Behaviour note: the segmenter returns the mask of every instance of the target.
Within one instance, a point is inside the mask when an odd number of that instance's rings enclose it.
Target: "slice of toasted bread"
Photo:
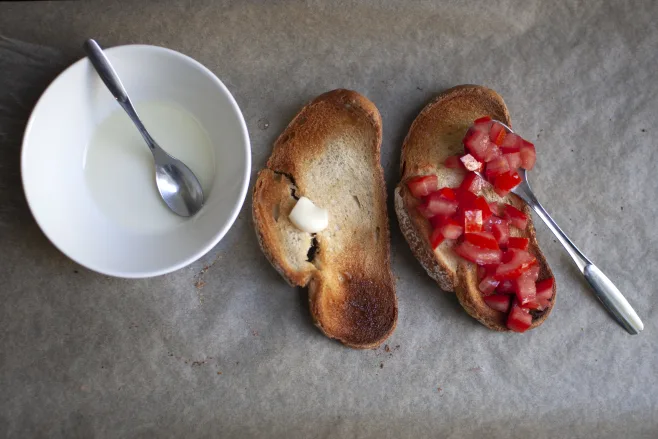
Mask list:
[[[324,334],[354,348],[369,348],[378,346],[392,333],[396,325],[398,310],[394,282],[390,266],[390,249],[385,184],[380,159],[382,132],[381,116],[373,103],[353,90],[335,90],[319,96],[301,110],[277,140],[266,168],[259,173],[253,193],[253,218],[261,248],[272,264],[291,285],[308,286],[311,313],[315,323]],[[329,227],[313,236],[298,229],[289,221],[289,213],[300,196],[305,196],[317,205],[329,211]]]
[[[395,207],[401,229],[414,254],[429,274],[443,290],[455,292],[461,304],[468,313],[490,329],[507,332],[506,314],[492,309],[486,305],[479,290],[476,265],[461,258],[453,252],[455,241],[445,240],[434,252],[429,241],[431,225],[416,209],[420,201],[413,197],[406,185],[407,180],[415,176],[435,174],[439,180],[439,187],[458,187],[464,176],[464,170],[446,168],[443,164],[447,156],[464,154],[462,140],[467,130],[475,119],[487,115],[511,127],[510,116],[502,97],[492,90],[478,85],[461,85],[443,92],[425,107],[414,121],[403,144],[401,159],[401,181],[395,191]],[[529,219],[527,228],[523,231],[511,227],[511,235],[528,237],[530,241],[529,251],[536,256],[540,266],[539,280],[554,277],[537,242],[529,208],[519,197],[511,193],[502,199],[490,188],[486,188],[482,194],[489,201],[498,201],[510,204],[524,211]],[[555,302],[555,284],[549,309],[533,314],[532,328],[540,325],[547,317]]]

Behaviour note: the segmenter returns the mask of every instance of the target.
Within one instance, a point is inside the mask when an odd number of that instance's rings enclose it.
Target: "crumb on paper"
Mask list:
[[[380,369],[383,369],[384,365],[384,363],[380,363]]]
[[[388,352],[386,353],[390,352],[390,348],[388,344],[386,344],[384,348],[385,352]]]

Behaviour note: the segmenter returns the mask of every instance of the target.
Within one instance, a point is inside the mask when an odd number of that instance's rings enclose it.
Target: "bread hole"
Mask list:
[[[275,222],[279,222],[278,221],[280,214],[280,204],[276,204],[273,208],[273,218]]]
[[[355,195],[353,195],[353,198],[360,210],[362,207],[358,197]]]
[[[375,241],[378,242],[380,237],[380,227],[378,227],[380,226],[376,227],[375,232]]]
[[[315,235],[314,234],[311,242],[311,246],[308,251],[307,254],[307,261],[313,263],[314,259],[317,254],[319,250],[319,245],[317,239]]]
[[[403,161],[402,164],[401,170],[401,174],[403,175],[405,174],[406,166],[406,161]]]

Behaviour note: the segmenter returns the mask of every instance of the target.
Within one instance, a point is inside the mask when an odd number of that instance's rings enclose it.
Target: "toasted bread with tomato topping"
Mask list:
[[[499,331],[508,331],[506,324],[507,314],[490,308],[484,301],[478,286],[477,266],[454,253],[455,241],[445,239],[434,251],[430,243],[431,226],[429,221],[419,213],[418,208],[421,201],[413,196],[407,186],[407,182],[414,177],[426,175],[437,175],[440,187],[458,187],[465,176],[465,170],[444,167],[444,162],[448,156],[464,154],[463,139],[468,129],[476,119],[487,116],[500,121],[511,127],[510,115],[502,97],[492,90],[478,85],[462,85],[450,89],[440,94],[425,107],[414,121],[404,141],[401,156],[401,180],[395,191],[395,208],[401,229],[414,254],[428,273],[443,290],[456,293],[458,300],[468,313],[488,328]],[[554,277],[538,245],[529,207],[517,196],[511,193],[503,198],[499,197],[490,186],[486,186],[481,193],[489,202],[504,202],[522,210],[529,219],[525,230],[511,229],[511,236],[529,238],[529,252],[535,256],[540,269],[539,280]],[[550,305],[542,311],[533,311],[532,328],[539,326],[549,315],[555,303],[556,291],[554,282]]]
[[[293,286],[308,287],[310,308],[314,322],[324,334],[354,348],[372,348],[382,343],[395,329],[398,312],[394,281],[390,266],[390,249],[385,184],[380,159],[382,132],[381,116],[373,103],[353,90],[334,90],[319,96],[300,111],[276,141],[265,169],[259,172],[253,194],[253,218],[258,239],[264,254],[285,280]],[[303,196],[329,212],[329,227],[313,236],[296,228],[288,217],[298,198]]]

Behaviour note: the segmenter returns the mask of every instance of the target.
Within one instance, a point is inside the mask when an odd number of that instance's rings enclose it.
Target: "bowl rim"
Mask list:
[[[190,256],[178,262],[159,269],[129,272],[117,270],[88,263],[70,255],[60,247],[53,237],[46,232],[42,224],[42,219],[35,213],[26,182],[25,171],[30,165],[26,160],[26,152],[36,116],[46,97],[59,82],[63,81],[66,75],[75,68],[88,61],[86,56],[70,65],[56,76],[43,92],[31,112],[26,125],[21,145],[21,156],[20,160],[21,180],[26,200],[32,216],[41,230],[48,239],[59,251],[78,264],[93,271],[110,276],[131,279],[147,278],[167,274],[185,267],[199,259],[215,247],[228,232],[235,222],[245,202],[251,174],[251,147],[249,135],[244,116],[233,95],[220,79],[209,69],[191,57],[171,49],[159,46],[142,44],[129,44],[103,49],[107,54],[128,50],[149,50],[165,54],[196,67],[227,95],[229,103],[238,116],[240,129],[244,137],[243,152],[246,165],[244,170],[237,203],[233,207],[228,219],[222,227],[202,246]]]

